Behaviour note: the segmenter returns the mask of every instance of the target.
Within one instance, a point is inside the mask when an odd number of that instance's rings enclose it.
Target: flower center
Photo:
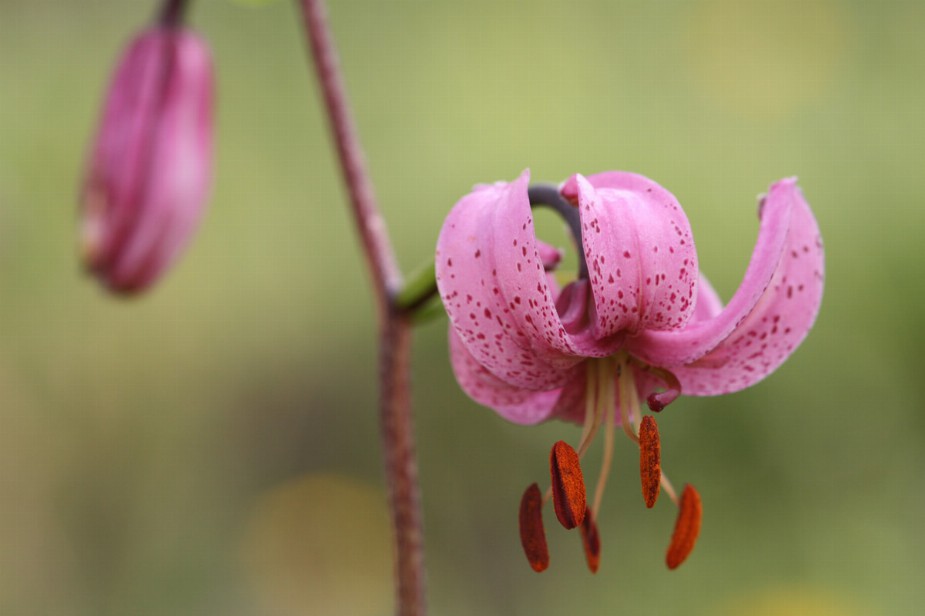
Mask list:
[[[579,527],[588,565],[592,572],[597,572],[600,558],[600,538],[596,522],[611,469],[617,421],[625,435],[639,447],[641,488],[646,507],[653,508],[662,489],[678,507],[679,513],[666,561],[670,569],[674,569],[684,561],[693,548],[699,532],[702,509],[699,496],[694,488],[688,485],[680,498],[661,468],[660,457],[660,442],[657,424],[651,415],[643,416],[635,376],[637,370],[651,374],[661,379],[668,389],[648,397],[649,407],[657,412],[678,395],[677,380],[669,372],[649,367],[622,352],[613,356],[588,360],[586,364],[585,385],[585,418],[577,449],[560,440],[553,446],[550,457],[551,485],[542,497],[537,484],[532,484],[522,498],[520,513],[520,529],[522,544],[531,566],[538,572],[548,568],[549,556],[542,521],[542,506],[552,498],[557,517],[566,530]],[[587,501],[580,461],[587,452],[602,427],[604,432],[602,463],[591,503]]]

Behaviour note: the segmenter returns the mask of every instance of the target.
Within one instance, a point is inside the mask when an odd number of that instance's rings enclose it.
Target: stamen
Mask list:
[[[619,407],[622,427],[627,437],[638,444],[639,440],[632,425],[630,415],[630,411],[632,408],[634,418],[639,416],[636,387],[631,368],[627,363],[622,363],[619,381]]]
[[[662,471],[660,478],[660,483],[662,488],[676,506],[679,506],[679,500],[676,492],[672,484],[666,474]]]
[[[600,538],[594,515],[591,510],[587,510],[580,529],[585,554],[588,567],[592,573],[596,573],[599,567],[600,555]]]
[[[587,506],[584,481],[577,452],[569,445],[560,439],[552,448],[550,458],[551,480],[554,506],[557,517],[561,524],[567,529],[574,528],[582,523]]]
[[[593,360],[586,362],[585,421],[581,438],[579,442],[578,454],[579,458],[583,457],[594,438],[601,424],[601,412],[599,401],[598,389],[597,366],[599,362]]]
[[[615,376],[619,377],[627,367],[621,363],[617,363],[611,359],[599,361],[599,389],[600,393],[598,405],[598,413],[605,423],[604,446],[601,469],[596,486],[592,510],[596,519],[600,508],[604,490],[609,476],[612,463],[614,444],[615,419],[613,415],[615,401],[614,380]]]
[[[647,508],[652,508],[656,502],[659,492],[661,476],[660,461],[660,440],[657,425],[653,417],[645,416],[642,420],[639,434],[640,456],[640,470],[642,491]]]
[[[685,561],[694,547],[700,531],[702,515],[702,503],[698,492],[692,486],[687,484],[682,494],[679,511],[670,545],[666,557],[666,563],[669,569],[673,570]]]
[[[525,492],[521,501],[519,515],[519,522],[521,542],[526,556],[532,568],[537,572],[543,572],[549,565],[549,555],[542,518],[542,509],[543,499],[537,484],[533,483]]]

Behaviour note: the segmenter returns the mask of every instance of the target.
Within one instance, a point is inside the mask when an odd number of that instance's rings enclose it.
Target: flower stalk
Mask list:
[[[300,0],[305,30],[317,79],[323,95],[325,107],[349,198],[350,208],[373,284],[379,320],[379,374],[380,402],[379,411],[383,456],[394,542],[397,614],[401,616],[423,616],[426,612],[422,520],[411,407],[410,382],[410,358],[413,308],[418,302],[399,295],[403,282],[385,224],[378,207],[362,148],[348,104],[345,86],[322,0]]]
[[[180,25],[183,19],[184,13],[190,0],[164,0],[159,15],[159,21],[163,26],[172,27]]]

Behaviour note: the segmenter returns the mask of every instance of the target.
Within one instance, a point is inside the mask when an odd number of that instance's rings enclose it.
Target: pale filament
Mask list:
[[[608,358],[598,362],[600,387],[601,396],[599,400],[600,414],[605,417],[604,447],[601,470],[597,481],[592,509],[593,518],[597,519],[605,487],[612,465],[614,444],[615,420],[613,416],[615,400],[614,381],[615,377],[622,378],[622,374],[628,371],[628,367],[624,363],[613,358]]]
[[[577,453],[579,458],[583,458],[603,423],[604,427],[604,447],[601,470],[597,482],[591,511],[596,520],[601,504],[604,490],[612,466],[616,418],[612,414],[619,395],[620,422],[626,436],[638,445],[639,441],[638,433],[642,415],[630,358],[622,354],[617,356],[588,361],[586,366],[585,419]],[[679,505],[678,496],[668,477],[662,471],[659,483],[675,505]],[[548,486],[543,497],[544,504],[552,498],[552,486]],[[615,392],[615,377],[618,384]]]
[[[678,497],[674,488],[667,476],[662,472],[660,476],[660,483],[662,488],[676,506],[680,506]]]
[[[599,361],[590,360],[586,364],[585,419],[582,434],[577,451],[579,458],[583,457],[593,441],[605,415],[604,384],[606,371],[604,366],[610,363],[606,359]],[[543,496],[544,504],[552,498],[552,486],[548,487]]]
[[[603,418],[601,382],[599,366],[600,362],[591,360],[586,363],[585,421],[582,434],[577,451],[579,458],[583,457],[594,438]]]
[[[639,411],[638,396],[635,385],[632,369],[624,363],[624,368],[621,372],[619,383],[619,407],[622,427],[627,437],[638,444],[639,440],[637,435],[636,430],[631,422],[629,414],[631,409],[634,416],[639,416]]]

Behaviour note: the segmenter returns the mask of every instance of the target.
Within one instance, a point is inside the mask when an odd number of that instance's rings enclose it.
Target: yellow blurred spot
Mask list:
[[[317,474],[293,480],[267,493],[258,501],[244,538],[241,553],[245,574],[252,587],[260,614],[271,616],[291,616],[310,614],[346,614],[361,616],[389,613],[393,610],[391,556],[388,516],[383,491],[350,478],[328,474]]]
[[[818,589],[782,588],[774,590],[766,590],[750,595],[743,596],[727,602],[717,612],[717,616],[858,616],[863,613],[851,607],[847,599]]]
[[[754,0],[702,0],[696,3],[688,20],[685,44],[688,66],[697,86],[707,98],[726,109],[753,118],[780,117],[821,96],[831,84],[846,48],[847,24],[841,7],[836,0]]]

